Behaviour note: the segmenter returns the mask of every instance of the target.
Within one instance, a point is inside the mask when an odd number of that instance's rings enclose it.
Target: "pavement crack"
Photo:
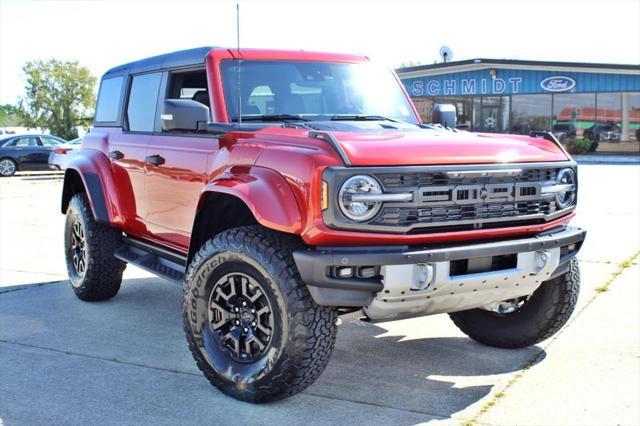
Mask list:
[[[61,284],[66,282],[68,280],[59,280],[55,281],[31,284],[22,284],[4,287],[0,287],[0,295],[20,291],[31,289],[33,288],[45,286],[53,284]]]
[[[425,415],[436,418],[441,419],[449,419],[451,416],[444,416],[440,414],[432,413],[424,411],[391,406],[387,405],[379,404],[372,402],[368,402],[343,398],[334,397],[326,395],[313,393],[307,391],[303,391],[302,394],[308,395],[321,398],[338,401],[343,401],[361,405],[374,407],[388,409],[392,409],[416,414]]]
[[[0,343],[36,349],[53,352],[66,355],[82,357],[97,360],[118,364],[142,368],[191,376],[198,377],[202,377],[202,374],[174,369],[157,367],[121,360],[102,357],[74,352],[67,351],[54,348],[28,344],[4,339],[0,339]]]

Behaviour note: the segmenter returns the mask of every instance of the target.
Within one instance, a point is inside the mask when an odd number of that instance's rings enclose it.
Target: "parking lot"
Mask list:
[[[324,375],[302,394],[279,402],[257,406],[239,402],[220,393],[203,378],[188,352],[181,325],[181,289],[131,266],[126,271],[122,291],[111,301],[90,304],[78,301],[68,287],[62,250],[64,217],[60,212],[61,176],[25,175],[0,180],[0,424],[112,424],[135,423],[174,424],[402,424],[529,425],[640,424],[640,165],[580,165],[579,216],[574,223],[588,229],[587,240],[581,253],[582,290],[574,317],[558,335],[536,346],[520,350],[501,350],[482,346],[465,337],[444,315],[376,324],[353,320],[340,325],[335,352]]]

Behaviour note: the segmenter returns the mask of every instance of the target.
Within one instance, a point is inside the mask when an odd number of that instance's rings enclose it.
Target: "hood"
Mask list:
[[[371,132],[330,132],[350,160],[353,166],[433,165],[441,164],[476,164],[565,161],[569,159],[562,149],[555,143],[544,139],[515,135],[441,131],[424,129],[426,130],[397,132],[393,131]]]

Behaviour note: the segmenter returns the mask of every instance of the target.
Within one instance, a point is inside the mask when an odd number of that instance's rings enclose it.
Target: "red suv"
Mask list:
[[[510,348],[530,346],[554,334],[568,319],[575,306],[580,282],[576,256],[586,232],[567,225],[574,215],[577,192],[577,165],[556,141],[512,135],[473,134],[423,124],[394,72],[371,64],[366,57],[297,51],[235,50],[207,47],[172,53],[122,65],[108,71],[102,78],[93,129],[83,140],[81,151],[67,166],[62,197],[62,213],[66,213],[65,250],[71,286],[80,300],[93,301],[113,298],[120,288],[123,270],[129,262],[184,287],[183,319],[188,345],[200,369],[213,385],[237,399],[262,403],[294,394],[309,386],[325,369],[335,343],[337,316],[357,312],[372,321],[448,313],[460,329],[481,344]]]

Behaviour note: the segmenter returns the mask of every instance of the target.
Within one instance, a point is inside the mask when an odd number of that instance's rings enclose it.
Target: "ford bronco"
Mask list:
[[[104,301],[118,294],[125,266],[130,263],[184,287],[183,324],[188,345],[200,370],[213,385],[237,399],[262,403],[295,394],[310,385],[324,371],[335,344],[338,316],[360,312],[366,320],[377,321],[447,313],[462,331],[480,343],[503,348],[517,348],[535,344],[557,332],[573,312],[579,289],[579,272],[576,257],[586,232],[568,225],[575,213],[578,186],[576,164],[556,140],[516,135],[476,134],[423,124],[397,76],[362,56],[294,51],[206,48],[175,52],[111,68],[101,80],[93,128],[65,172],[61,210],[66,214],[65,252],[71,288],[84,301]]]

